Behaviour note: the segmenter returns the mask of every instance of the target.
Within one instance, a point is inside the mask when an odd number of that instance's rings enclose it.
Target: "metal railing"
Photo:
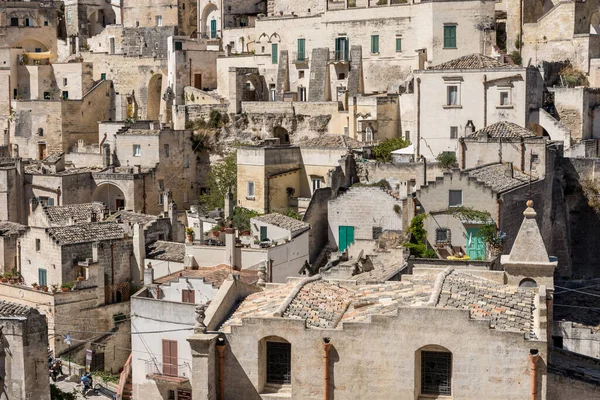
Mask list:
[[[168,364],[151,360],[147,360],[145,363],[146,376],[150,377],[152,376],[171,377],[175,377],[189,379],[191,374],[191,369],[189,364],[187,363],[177,365],[173,364]]]
[[[346,62],[350,61],[350,56],[349,51],[345,50],[335,50],[330,52],[330,58],[329,56],[330,61],[342,62]]]
[[[295,52],[297,53],[293,53],[293,62],[298,63],[304,63],[309,61],[308,53],[307,52],[299,53]]]

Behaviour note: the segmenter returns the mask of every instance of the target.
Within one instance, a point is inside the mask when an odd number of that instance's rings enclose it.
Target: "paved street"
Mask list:
[[[63,377],[59,377],[58,381],[56,383],[57,387],[64,392],[72,392],[75,388],[78,393],[78,399],[85,399],[81,394],[81,387],[78,383],[69,381]],[[94,394],[90,391],[87,396],[87,399],[105,399],[109,398],[99,394]]]

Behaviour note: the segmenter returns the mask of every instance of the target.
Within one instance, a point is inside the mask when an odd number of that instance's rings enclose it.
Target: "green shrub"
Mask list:
[[[458,163],[457,161],[456,154],[453,152],[441,152],[436,158],[436,160],[442,168],[449,169],[458,167]]]
[[[434,250],[429,248],[427,238],[427,232],[424,227],[424,221],[428,215],[424,213],[417,215],[412,219],[407,232],[411,234],[411,240],[403,245],[410,250],[411,255],[417,258],[437,258],[437,254]]]
[[[410,145],[410,141],[405,140],[402,138],[398,137],[394,138],[385,140],[373,148],[372,151],[373,156],[379,161],[388,162],[391,160],[391,152],[400,149],[408,147]]]
[[[509,56],[513,63],[517,65],[521,65],[522,63],[522,58],[521,54],[517,51],[516,50],[512,52],[511,52]]]

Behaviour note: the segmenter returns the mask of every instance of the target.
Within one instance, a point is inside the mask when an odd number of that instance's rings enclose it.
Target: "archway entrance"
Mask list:
[[[289,144],[290,144],[290,137],[288,132],[285,128],[281,127],[276,127],[274,131],[274,136],[280,140],[280,144],[284,145]]]
[[[218,9],[216,5],[210,2],[205,8],[202,13],[202,22],[201,26],[202,32],[201,32],[204,38],[212,39],[216,39],[218,37],[218,33],[220,29],[220,14]]]
[[[148,120],[159,120],[162,83],[162,75],[156,73],[151,79],[148,86],[148,94],[147,117]]]
[[[92,202],[102,202],[108,207],[111,212],[117,211],[121,209],[125,209],[126,203],[124,194],[122,190],[117,186],[111,183],[101,183],[95,190],[92,196]]]

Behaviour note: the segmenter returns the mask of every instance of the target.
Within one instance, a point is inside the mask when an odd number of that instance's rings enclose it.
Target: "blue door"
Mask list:
[[[466,233],[467,237],[466,244],[466,250],[467,254],[471,259],[476,260],[486,260],[486,247],[482,237],[479,236],[480,228],[467,228]]]
[[[217,36],[217,21],[213,19],[214,20],[211,20],[210,38],[214,40]]]
[[[40,286],[47,285],[47,270],[45,269],[40,269],[42,268],[38,269],[38,283]]]
[[[354,227],[352,226],[340,226],[339,229],[339,251],[341,252],[345,251],[348,246],[354,242]]]

